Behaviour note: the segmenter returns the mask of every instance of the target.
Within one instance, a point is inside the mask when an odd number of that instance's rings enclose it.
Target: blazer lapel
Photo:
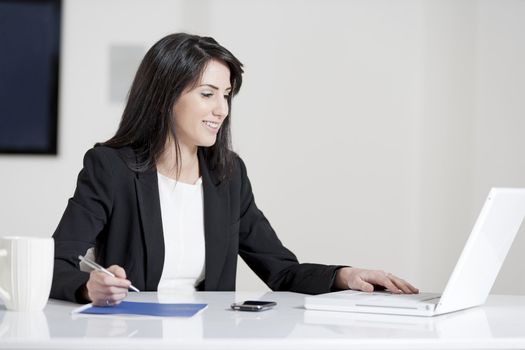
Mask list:
[[[230,236],[227,230],[227,224],[229,220],[230,202],[229,192],[227,186],[223,186],[217,181],[209,170],[204,159],[202,152],[199,152],[199,163],[203,186],[204,227],[205,235],[205,269],[204,290],[220,290],[220,278],[226,256]]]
[[[155,169],[138,174],[135,180],[135,184],[139,206],[140,217],[146,250],[146,265],[143,270],[146,271],[146,286],[145,290],[157,290],[158,284],[160,280],[163,268],[165,251],[160,203],[157,173]]]

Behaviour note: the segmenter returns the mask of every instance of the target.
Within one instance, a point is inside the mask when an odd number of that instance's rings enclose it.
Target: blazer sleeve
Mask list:
[[[289,291],[310,294],[328,293],[332,290],[336,270],[344,266],[327,265],[306,263],[299,263],[295,255],[283,245],[263,213],[257,208],[245,165],[239,157],[241,177],[241,196],[239,246],[239,255],[256,274],[274,291]]]
[[[77,290],[86,283],[89,278],[89,273],[80,271],[79,266],[78,255],[84,255],[88,249],[95,246],[97,237],[103,230],[111,211],[112,206],[111,183],[111,165],[103,147],[97,147],[88,151],[85,155],[82,169],[79,174],[76,189],[73,197],[69,199],[66,209],[53,236],[55,243],[55,254],[53,278],[50,297],[75,302],[81,301],[77,295]]]

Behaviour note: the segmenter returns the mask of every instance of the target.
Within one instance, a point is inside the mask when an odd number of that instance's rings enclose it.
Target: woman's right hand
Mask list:
[[[90,277],[85,287],[84,297],[92,302],[93,305],[100,306],[110,306],[118,304],[127,296],[129,287],[132,283],[126,279],[126,274],[124,269],[117,265],[113,265],[106,269],[116,275],[113,277],[100,271],[95,270],[90,273]]]

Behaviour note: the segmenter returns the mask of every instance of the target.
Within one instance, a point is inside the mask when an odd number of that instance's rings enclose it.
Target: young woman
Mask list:
[[[230,133],[231,104],[242,83],[242,64],[227,50],[211,38],[179,33],[162,38],[147,52],[134,79],[120,125],[114,137],[87,152],[74,195],[70,200],[55,233],[55,264],[51,297],[78,302],[92,302],[96,305],[114,305],[126,297],[131,281],[139,290],[154,291],[162,289],[183,290],[234,291],[238,254],[272,290],[282,290],[313,294],[349,288],[372,292],[375,284],[395,293],[417,293],[417,289],[396,276],[380,271],[338,266],[299,263],[293,253],[283,246],[266,218],[256,205],[244,162],[231,150]],[[96,271],[89,273],[80,271],[78,257],[92,248],[97,263],[108,267],[115,277]]]

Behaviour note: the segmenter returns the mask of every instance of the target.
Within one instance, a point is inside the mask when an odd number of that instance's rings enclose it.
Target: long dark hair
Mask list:
[[[128,146],[134,150],[138,159],[127,163],[134,171],[142,172],[155,168],[156,161],[163,152],[168,135],[173,134],[177,158],[177,172],[180,172],[180,149],[171,115],[172,107],[185,89],[198,83],[208,63],[212,60],[217,60],[229,66],[232,91],[228,99],[229,113],[223,122],[214,145],[201,148],[208,167],[218,172],[218,178],[223,179],[228,177],[232,168],[234,154],[231,149],[231,131],[230,127],[231,99],[240,89],[242,82],[243,64],[229,51],[217,43],[213,38],[181,33],[166,36],[153,45],[142,60],[132,84],[119,127],[115,135],[101,145],[117,148]]]

